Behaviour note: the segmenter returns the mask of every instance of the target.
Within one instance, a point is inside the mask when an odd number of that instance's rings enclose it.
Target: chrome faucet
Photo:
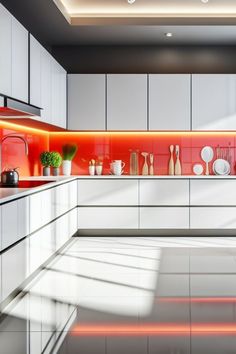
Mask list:
[[[28,144],[26,140],[21,136],[16,134],[9,134],[5,136],[1,139],[0,152],[0,175],[2,171],[2,146],[3,142],[7,140],[8,139],[19,139],[24,142],[25,148],[25,155],[28,155],[29,150],[28,149]]]

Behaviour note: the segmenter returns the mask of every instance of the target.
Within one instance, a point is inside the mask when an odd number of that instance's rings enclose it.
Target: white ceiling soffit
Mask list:
[[[134,4],[129,4],[127,0],[53,0],[59,9],[71,25],[86,25],[133,24],[137,25],[176,24],[228,24],[236,24],[236,0],[135,0]]]

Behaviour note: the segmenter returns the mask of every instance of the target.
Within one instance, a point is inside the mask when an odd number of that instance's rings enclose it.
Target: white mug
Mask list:
[[[125,163],[121,160],[114,160],[110,165],[111,170],[112,174],[117,175],[122,175],[124,166],[125,166]]]

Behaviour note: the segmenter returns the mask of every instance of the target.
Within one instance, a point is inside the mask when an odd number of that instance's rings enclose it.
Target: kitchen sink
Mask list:
[[[54,182],[54,180],[45,180],[47,181],[39,180],[20,180],[17,186],[9,186],[1,185],[0,183],[0,188],[33,188],[49,183]]]

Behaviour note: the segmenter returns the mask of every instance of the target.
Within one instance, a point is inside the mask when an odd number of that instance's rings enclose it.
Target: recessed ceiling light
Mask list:
[[[201,0],[201,2],[205,4],[209,2],[209,0]]]
[[[165,36],[168,37],[172,37],[173,35],[173,33],[169,32],[165,33]]]
[[[136,1],[134,0],[128,0],[126,1],[130,4],[132,4]]]

